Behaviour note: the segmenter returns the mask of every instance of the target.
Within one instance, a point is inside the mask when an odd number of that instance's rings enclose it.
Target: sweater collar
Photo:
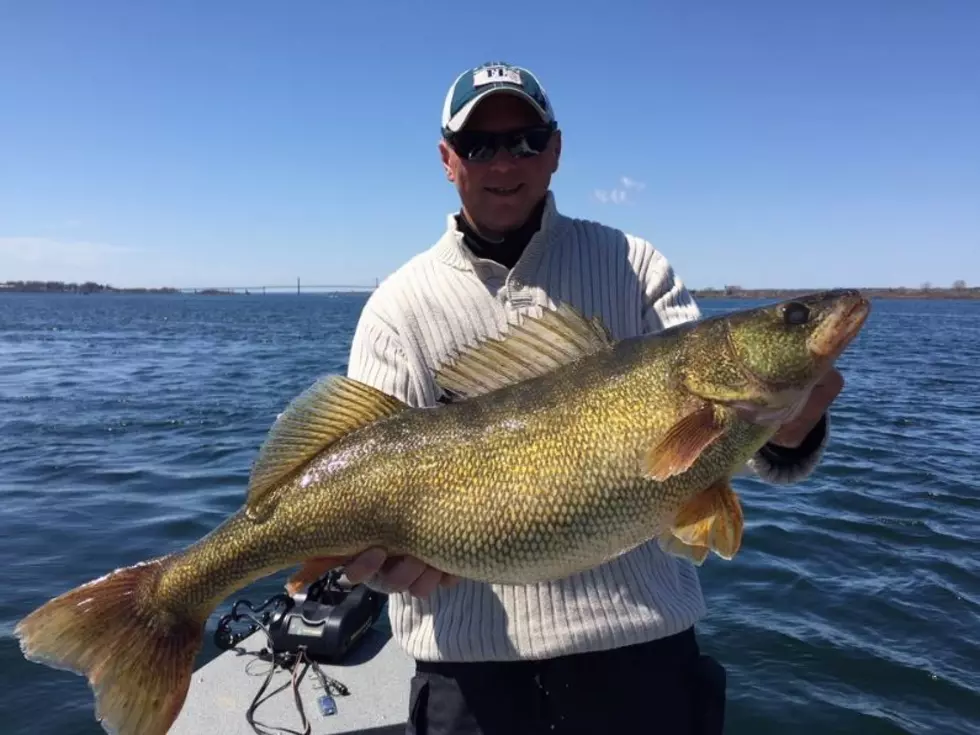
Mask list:
[[[472,270],[477,259],[463,242],[463,235],[456,222],[456,212],[447,215],[447,230],[436,244],[435,249],[437,256],[449,265],[462,270]],[[527,267],[526,265],[537,261],[552,235],[560,216],[557,210],[553,192],[549,190],[546,194],[545,205],[542,215],[540,228],[531,237],[514,269]]]

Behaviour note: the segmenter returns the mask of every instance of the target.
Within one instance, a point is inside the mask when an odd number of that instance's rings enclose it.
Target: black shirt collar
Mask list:
[[[489,239],[478,233],[461,213],[455,215],[457,226],[462,235],[463,244],[478,258],[493,260],[511,270],[522,254],[531,238],[541,227],[543,213],[548,197],[544,197],[532,212],[527,221],[520,227],[505,234],[501,239]]]

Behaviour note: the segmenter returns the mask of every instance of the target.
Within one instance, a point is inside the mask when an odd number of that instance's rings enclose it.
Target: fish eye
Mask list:
[[[787,325],[801,325],[806,323],[809,319],[810,311],[804,304],[797,302],[792,302],[785,306],[783,312],[784,323]]]

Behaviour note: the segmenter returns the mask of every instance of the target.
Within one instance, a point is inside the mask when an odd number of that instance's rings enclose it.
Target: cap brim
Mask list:
[[[520,89],[509,86],[499,86],[482,91],[460,109],[449,121],[446,125],[446,129],[456,133],[464,126],[469,117],[480,102],[489,96],[497,94],[508,94],[526,101],[545,122],[550,122],[551,117],[531,95]]]

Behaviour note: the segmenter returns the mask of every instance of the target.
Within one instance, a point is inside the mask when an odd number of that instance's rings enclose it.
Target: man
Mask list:
[[[521,586],[491,585],[451,578],[413,558],[386,559],[383,549],[369,550],[347,564],[347,577],[388,591],[393,636],[418,664],[411,686],[408,732],[429,735],[484,733],[653,732],[680,735],[721,731],[725,674],[712,678],[697,645],[693,626],[706,613],[695,567],[650,543],[592,571],[544,584]],[[565,300],[589,316],[598,315],[617,339],[652,332],[700,317],[697,306],[662,254],[644,240],[607,226],[560,215],[549,187],[560,160],[563,140],[543,85],[528,70],[504,64],[485,64],[458,75],[445,99],[439,148],[446,175],[458,191],[462,209],[448,218],[446,231],[433,246],[417,255],[381,284],[364,307],[353,341],[348,374],[415,406],[434,405],[441,397],[431,374],[451,353],[479,336],[498,334],[507,323]],[[832,371],[804,408],[752,461],[752,468],[770,482],[793,482],[807,475],[818,461],[829,432],[825,410],[843,386],[839,373]]]

